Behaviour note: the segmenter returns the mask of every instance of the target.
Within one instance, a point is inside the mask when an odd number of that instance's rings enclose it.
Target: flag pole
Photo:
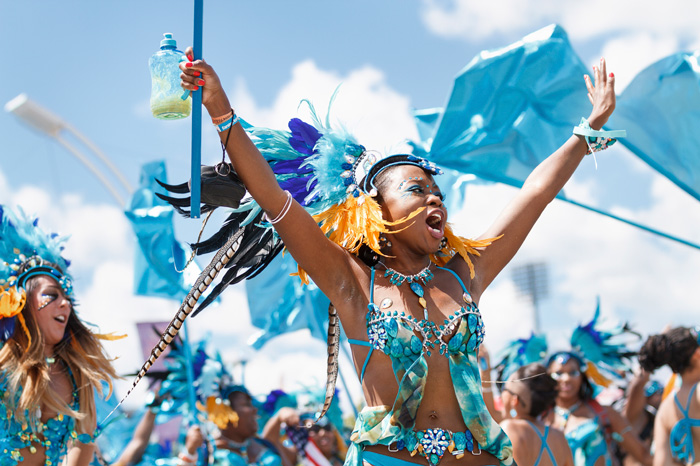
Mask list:
[[[202,106],[202,93],[200,87],[200,92],[192,92],[192,116],[191,159],[191,218],[200,218],[200,213],[201,185],[200,186],[201,164],[201,128]],[[203,5],[203,0],[194,0],[194,26],[193,49],[193,59],[197,60],[202,58]]]

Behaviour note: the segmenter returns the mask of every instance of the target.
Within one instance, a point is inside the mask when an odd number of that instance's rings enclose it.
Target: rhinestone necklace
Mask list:
[[[379,262],[386,270],[384,276],[389,278],[390,282],[397,286],[401,286],[403,283],[408,282],[410,288],[413,293],[418,296],[419,303],[423,309],[424,320],[428,321],[428,316],[427,303],[424,297],[425,292],[421,284],[425,285],[434,278],[434,274],[430,269],[433,264],[431,261],[424,269],[413,275],[404,275],[385,265],[383,262]]]

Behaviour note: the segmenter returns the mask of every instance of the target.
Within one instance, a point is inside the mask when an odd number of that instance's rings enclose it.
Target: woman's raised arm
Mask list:
[[[481,294],[512,258],[520,247],[544,209],[556,196],[574,172],[585,155],[588,147],[586,141],[581,136],[572,136],[559,149],[538,165],[528,177],[514,200],[507,206],[494,223],[481,237],[490,238],[504,236],[485,249],[479,257],[475,258],[476,277],[472,286],[477,293]],[[615,107],[614,74],[606,75],[606,64],[602,58],[599,67],[594,67],[595,84],[591,83],[588,75],[584,76],[589,99],[594,107],[587,121],[592,129],[599,130],[607,121]]]
[[[280,187],[274,174],[269,165],[240,124],[236,124],[219,133],[223,143],[227,143],[226,150],[237,173],[251,195],[271,219],[282,218],[274,227],[293,257],[315,282],[324,293],[333,301],[347,298],[354,288],[346,286],[352,282],[354,262],[346,251],[327,239],[312,217]],[[202,92],[202,102],[212,118],[219,117],[231,112],[232,107],[213,68],[203,60],[180,63],[182,86],[186,90]],[[188,57],[192,57],[192,48],[187,48],[186,53]]]

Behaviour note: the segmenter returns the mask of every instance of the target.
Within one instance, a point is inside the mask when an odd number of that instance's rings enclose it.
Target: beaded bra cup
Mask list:
[[[425,319],[418,320],[402,311],[382,311],[381,307],[391,301],[384,300],[380,306],[370,303],[367,318],[369,344],[374,348],[394,357],[417,355],[424,351],[428,357],[436,347],[441,355],[448,356],[449,352],[474,352],[483,341],[485,332],[480,313],[468,294],[464,293],[463,297],[465,305],[452,314],[439,325],[432,321]],[[399,332],[400,327],[408,332],[404,335]],[[422,335],[422,340],[417,337],[415,331]],[[446,343],[444,339],[448,335],[452,335]],[[466,321],[466,325],[461,325],[459,320]],[[457,332],[452,334],[457,327]]]

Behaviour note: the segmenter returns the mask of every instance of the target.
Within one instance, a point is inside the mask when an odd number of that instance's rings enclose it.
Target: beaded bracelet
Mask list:
[[[588,148],[586,155],[606,149],[614,144],[618,138],[626,137],[626,130],[614,130],[610,131],[602,130],[593,130],[590,126],[586,118],[582,118],[580,124],[573,129],[573,134],[583,136]]]

